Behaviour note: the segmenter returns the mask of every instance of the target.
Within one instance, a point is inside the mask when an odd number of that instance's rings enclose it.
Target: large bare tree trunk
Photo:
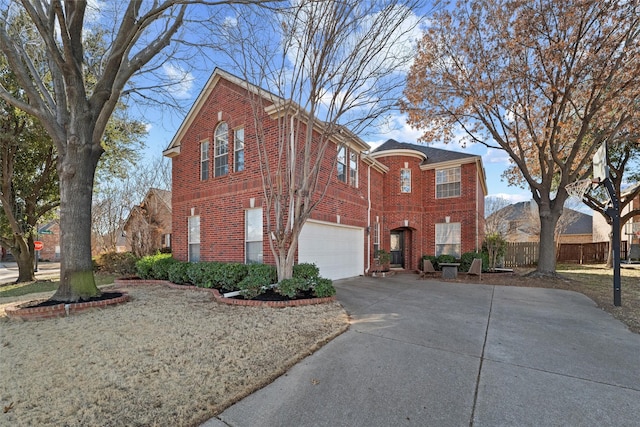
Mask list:
[[[60,243],[62,256],[60,271],[60,285],[51,300],[69,302],[75,302],[100,295],[93,274],[91,252],[91,213],[94,173],[101,153],[88,142],[84,143],[73,135],[69,140],[65,155],[59,157],[60,201],[60,229],[64,231],[61,235]]]
[[[547,275],[555,275],[556,257],[556,245],[554,240],[556,224],[560,215],[553,212],[544,213],[542,207],[540,210],[540,231],[539,254],[538,265],[536,270],[536,274]]]

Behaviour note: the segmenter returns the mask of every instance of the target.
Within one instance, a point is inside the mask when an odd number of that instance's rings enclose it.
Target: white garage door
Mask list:
[[[312,221],[307,221],[303,227],[299,238],[298,259],[299,263],[307,262],[313,263],[319,268],[321,276],[332,279],[339,279],[357,276],[364,274],[364,229]]]

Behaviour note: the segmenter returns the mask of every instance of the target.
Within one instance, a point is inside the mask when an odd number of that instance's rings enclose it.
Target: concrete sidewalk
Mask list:
[[[558,290],[447,283],[416,279],[415,275],[399,275],[389,278],[359,278],[337,281],[338,298],[352,317],[351,329],[295,366],[271,384],[237,403],[203,425],[208,427],[303,426],[638,426],[640,422],[640,338],[581,294]]]

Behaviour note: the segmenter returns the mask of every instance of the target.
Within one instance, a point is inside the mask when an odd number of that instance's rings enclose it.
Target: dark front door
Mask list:
[[[391,263],[391,267],[404,267],[404,256],[403,252],[404,244],[404,231],[392,231],[390,237],[390,245]]]

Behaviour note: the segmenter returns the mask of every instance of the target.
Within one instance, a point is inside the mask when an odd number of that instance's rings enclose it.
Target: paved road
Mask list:
[[[640,426],[640,338],[581,294],[558,290],[447,283],[417,279],[409,274],[386,279],[360,278],[337,281],[338,297],[353,319],[350,329],[269,385],[237,403],[203,425],[208,427],[297,426]]]
[[[0,284],[13,283],[18,277],[18,268],[16,262],[0,262]],[[59,272],[60,264],[52,262],[40,262],[38,266],[38,271],[35,277],[44,279],[49,278],[59,277]]]

